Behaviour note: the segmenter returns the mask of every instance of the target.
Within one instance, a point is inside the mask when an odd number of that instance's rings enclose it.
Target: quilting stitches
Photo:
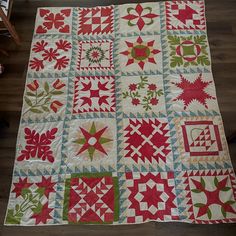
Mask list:
[[[74,83],[74,88],[73,109],[73,113],[96,112],[115,112],[115,87],[114,76],[81,76],[75,78]]]
[[[114,17],[114,10],[113,6],[108,6],[104,7],[86,8],[79,8],[79,26],[78,35],[82,34],[83,35],[109,34],[113,33],[114,29],[113,27]]]
[[[140,120],[136,119],[129,119],[129,125],[123,130],[125,131],[124,136],[125,137],[124,146],[125,153],[124,158],[131,158],[137,163],[144,162],[157,163],[166,162],[166,156],[171,152],[169,140],[169,134],[168,123],[162,121],[157,119]]]
[[[38,16],[36,24],[36,34],[46,34],[51,33],[56,34],[60,33],[63,34],[67,34],[71,32],[71,17],[72,9],[70,8],[58,8],[58,10],[55,8],[40,8],[38,12]]]
[[[80,70],[113,70],[114,68],[113,61],[113,57],[112,53],[113,49],[113,42],[110,40],[98,40],[94,41],[80,41],[78,42],[79,46],[78,59],[78,65],[77,69]]]
[[[204,7],[204,3],[201,1],[168,1],[165,3],[166,9],[166,18],[167,30],[205,30],[205,24]]]
[[[174,183],[174,176],[173,172],[154,173],[140,174],[135,174],[131,173],[126,173],[126,181],[127,185],[128,197],[129,202],[127,212],[127,223],[144,222],[148,220],[178,220],[178,215],[176,207],[176,199]]]
[[[118,211],[117,206],[118,202],[115,194],[117,194],[116,187],[117,189],[117,182],[116,177],[113,177],[108,174],[104,174],[104,177],[100,174],[88,174],[88,176],[82,175],[79,177],[71,177],[71,179],[67,179],[66,186],[68,190],[65,195],[67,203],[64,208],[64,218],[70,222],[77,223],[111,223],[117,220],[117,215]]]

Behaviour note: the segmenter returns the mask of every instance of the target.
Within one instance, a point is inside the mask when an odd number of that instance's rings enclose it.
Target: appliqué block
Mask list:
[[[72,8],[39,8],[37,18],[35,29],[35,33],[38,34],[69,34],[71,33],[72,15]]]

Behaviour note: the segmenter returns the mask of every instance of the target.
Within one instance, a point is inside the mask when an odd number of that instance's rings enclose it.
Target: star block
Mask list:
[[[178,220],[178,212],[177,208],[175,191],[174,174],[173,172],[151,173],[138,173],[126,172],[126,183],[128,199],[127,218],[127,223],[135,223],[144,222],[150,220]]]
[[[73,110],[74,115],[78,113],[97,112],[115,112],[115,87],[114,76],[79,76],[74,79],[74,87]]]
[[[78,44],[79,48],[78,52],[78,56],[77,69],[79,70],[86,71],[91,70],[89,71],[100,70],[113,70],[114,68],[112,51],[113,53],[113,41],[111,40],[97,40],[93,41],[79,41]]]
[[[102,224],[110,224],[118,220],[118,197],[117,195],[118,181],[117,177],[113,177],[110,173],[99,173],[95,174],[74,174],[70,176],[72,177],[66,179],[66,189],[64,199],[65,197],[63,216],[64,214],[64,219],[71,223],[89,223],[93,224],[97,223]]]

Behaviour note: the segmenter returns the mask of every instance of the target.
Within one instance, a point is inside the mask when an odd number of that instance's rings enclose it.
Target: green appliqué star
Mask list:
[[[99,130],[97,130],[97,129],[94,122],[93,122],[89,130],[90,131],[85,130],[84,128],[80,127],[80,129],[83,135],[83,137],[76,140],[74,142],[82,146],[77,154],[78,155],[86,151],[88,152],[89,157],[91,161],[94,159],[95,152],[98,151],[106,155],[108,154],[102,145],[112,141],[113,140],[103,136],[102,136],[107,129],[108,128],[107,126]]]

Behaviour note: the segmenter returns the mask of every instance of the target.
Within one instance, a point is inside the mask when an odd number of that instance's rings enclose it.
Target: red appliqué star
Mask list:
[[[195,100],[207,108],[208,108],[207,103],[207,99],[216,99],[216,98],[208,94],[205,90],[212,82],[213,81],[206,82],[202,80],[202,74],[199,74],[198,78],[193,82],[191,82],[184,78],[183,75],[180,75],[181,81],[182,82],[176,83],[173,82],[174,86],[175,84],[178,88],[182,89],[182,93],[172,101],[182,100],[184,103],[184,110],[186,109],[191,102]]]
[[[161,52],[157,49],[155,49],[153,48],[155,40],[147,41],[149,42],[144,42],[140,36],[139,36],[136,41],[137,42],[131,42],[125,41],[126,44],[128,48],[124,51],[120,53],[126,56],[127,56],[128,60],[126,64],[126,66],[131,65],[129,64],[137,63],[141,69],[143,69],[146,62],[147,63],[151,63],[156,64],[156,62],[154,58],[154,55],[159,53]]]

